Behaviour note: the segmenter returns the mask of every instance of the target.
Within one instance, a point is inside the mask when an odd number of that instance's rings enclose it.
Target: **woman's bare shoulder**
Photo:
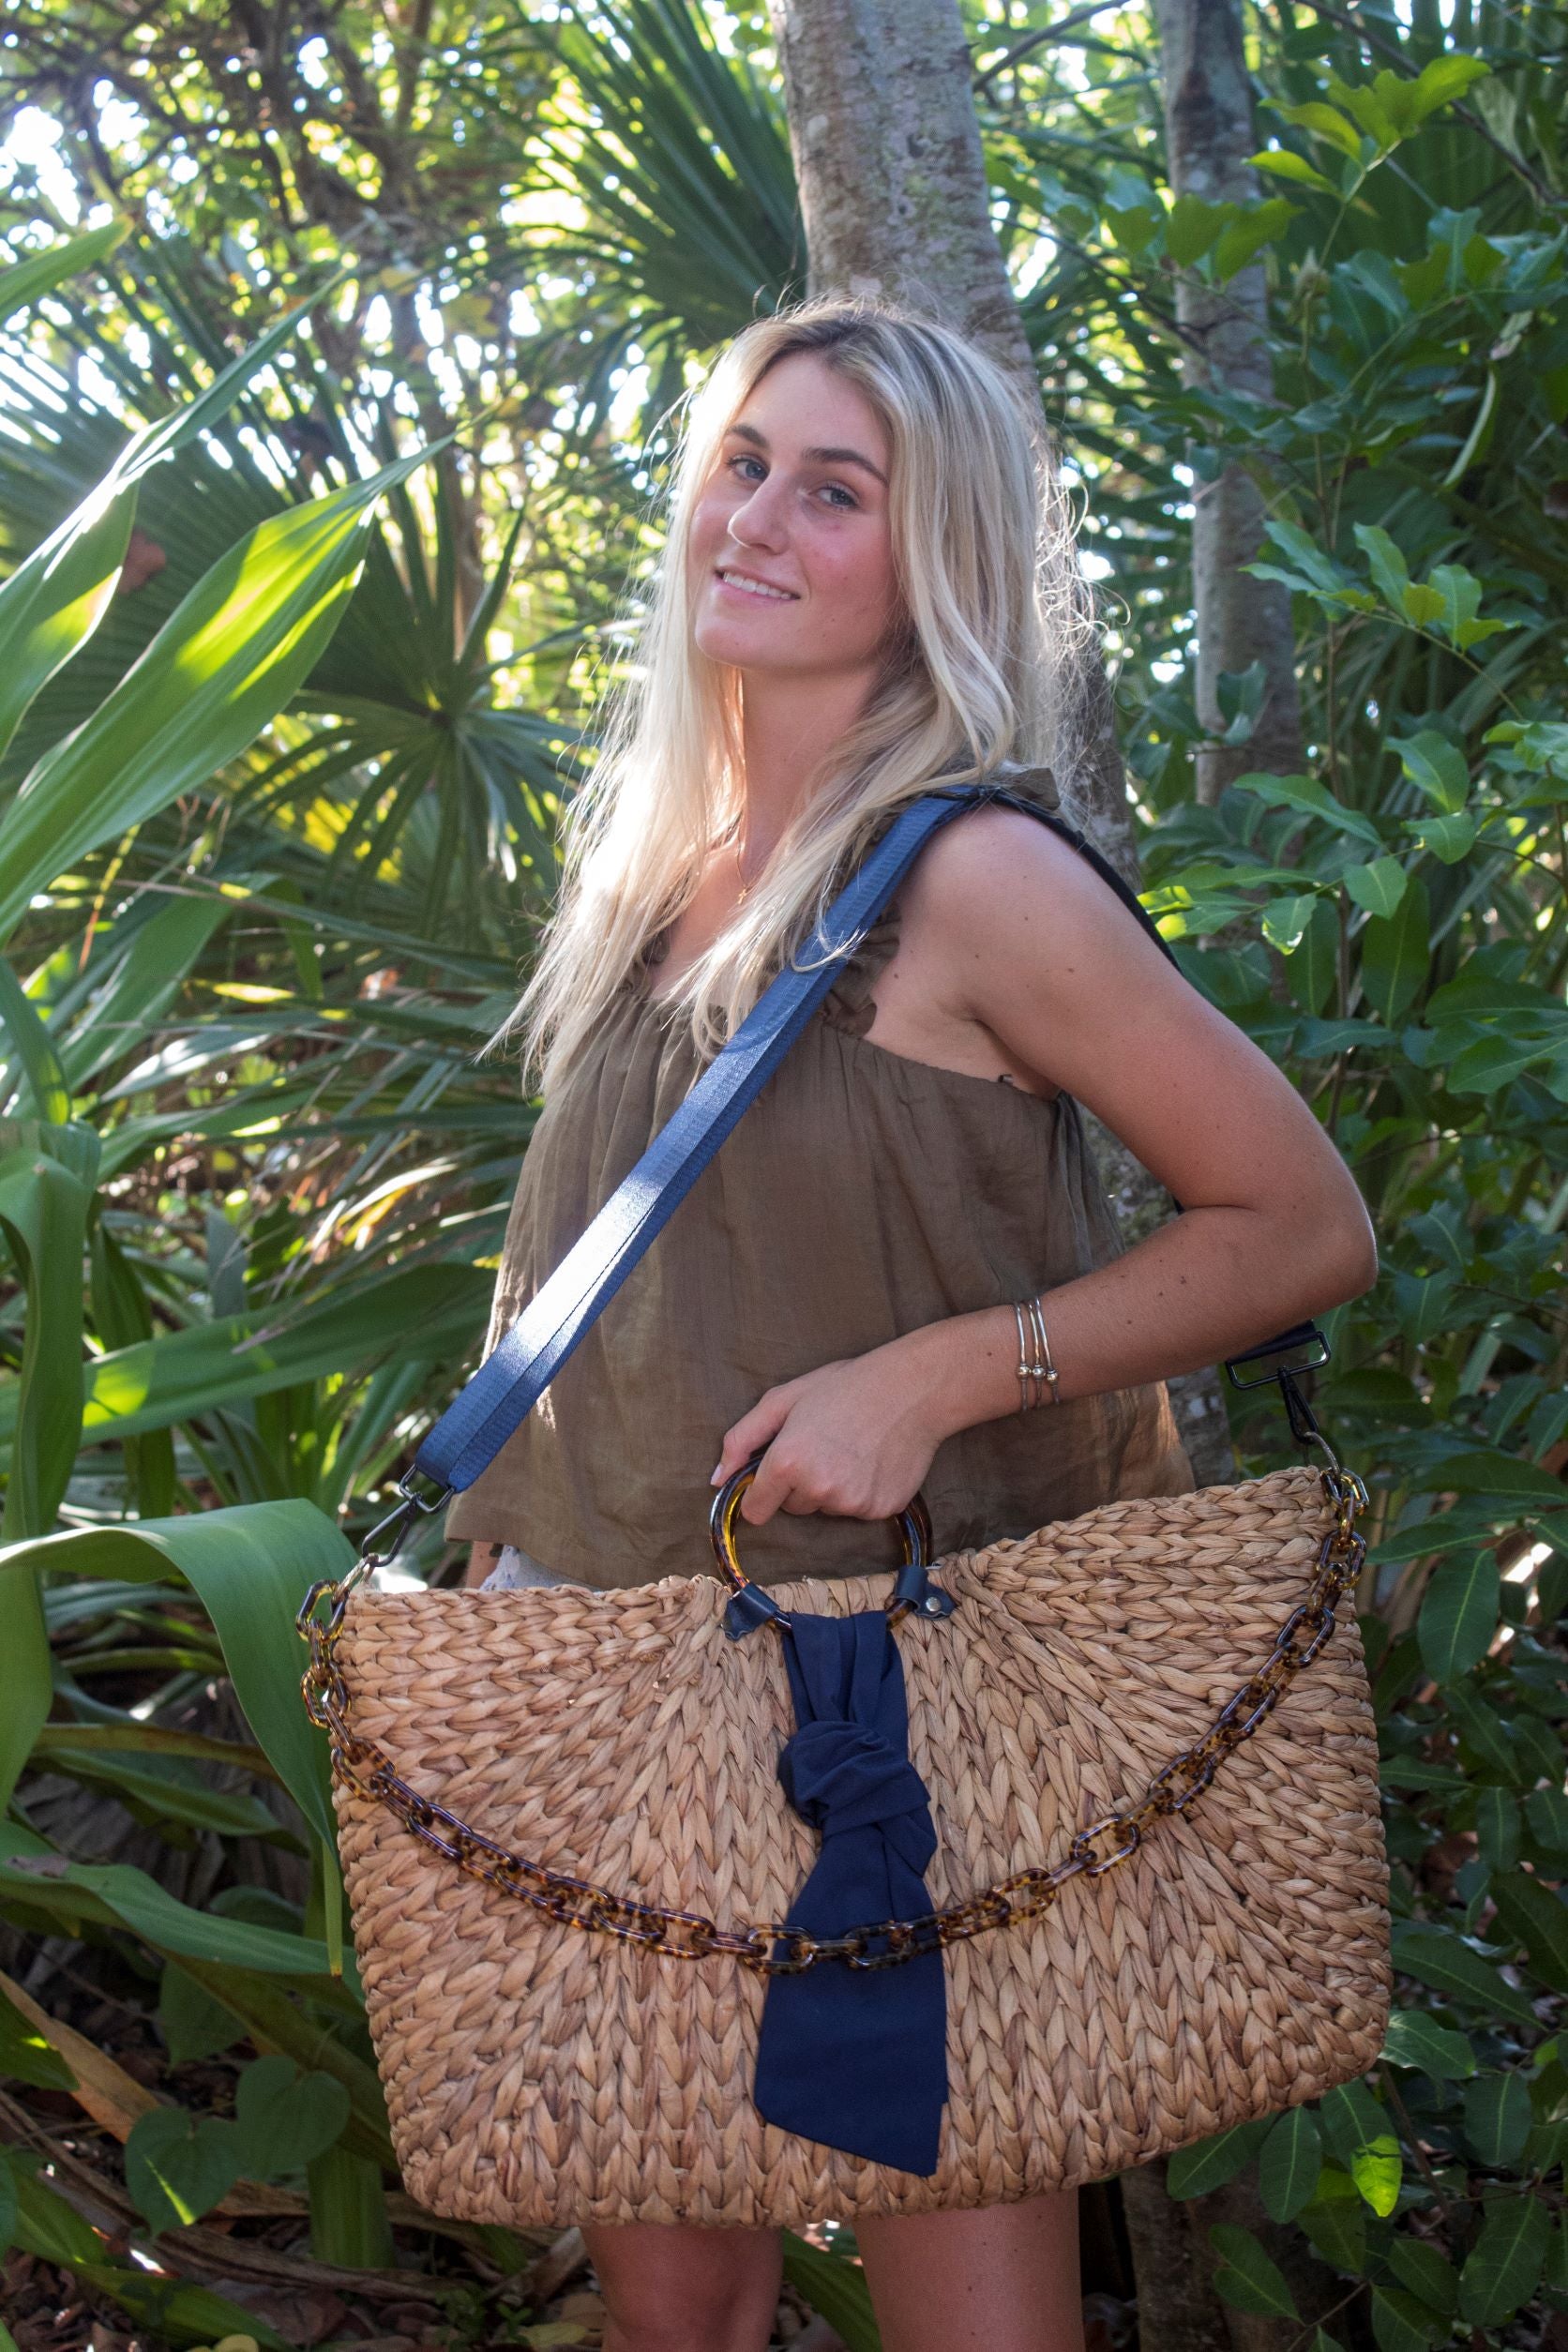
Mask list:
[[[946,951],[965,963],[1002,961],[1027,952],[1032,963],[1048,942],[1057,951],[1092,952],[1109,946],[1121,959],[1130,947],[1145,950],[1157,965],[1164,961],[1135,918],[1084,857],[1049,826],[1018,809],[985,806],[948,824],[926,845],[900,891],[906,927],[915,929],[932,953]]]

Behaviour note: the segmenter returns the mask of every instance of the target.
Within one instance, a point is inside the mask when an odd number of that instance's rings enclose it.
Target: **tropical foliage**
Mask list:
[[[6,1479],[0,1557],[0,2236],[148,2344],[351,2342],[357,2329],[447,2343],[588,2341],[594,2314],[551,2310],[570,2253],[423,2216],[400,2194],[338,1882],[323,1744],[299,1707],[295,1601],[344,1561],[480,1342],[505,1211],[534,1113],[503,1058],[483,1056],[552,887],[555,815],[585,756],[624,577],[654,558],[644,513],[690,356],[800,282],[804,257],[765,20],[660,0],[529,12],[239,11],[195,0],[153,21],[111,0],[27,0],[1,53],[10,261],[0,282],[0,1432]],[[1367,2081],[1175,2159],[1170,2194],[1200,2200],[1237,2342],[1306,2345],[1560,2344],[1568,2294],[1563,1613],[1568,1606],[1568,1393],[1560,1239],[1568,1209],[1568,730],[1560,613],[1568,556],[1561,16],[1435,9],[1260,13],[1251,23],[1266,190],[1248,206],[1172,204],[1160,177],[1158,52],[1139,9],[972,12],[977,93],[1003,237],[1049,409],[1090,505],[1151,900],[1193,976],[1292,1074],[1349,1157],[1376,1212],[1385,1268],[1376,1291],[1335,1319],[1319,1410],[1374,1491],[1374,1560],[1360,1602],[1382,1712],[1400,1997],[1385,2056]],[[1194,804],[1190,500],[1238,453],[1267,485],[1265,570],[1292,592],[1307,763]],[[1225,281],[1259,254],[1268,269],[1274,402],[1184,390],[1171,287],[1183,268]],[[791,2252],[793,2286],[854,2345],[875,2342],[844,2235]],[[1284,1427],[1236,1400],[1235,1440],[1251,1467],[1280,1455]],[[1229,740],[1246,743],[1261,681],[1227,682]],[[429,1525],[399,1571],[452,1576]],[[1252,2182],[1257,2226],[1218,2201]]]

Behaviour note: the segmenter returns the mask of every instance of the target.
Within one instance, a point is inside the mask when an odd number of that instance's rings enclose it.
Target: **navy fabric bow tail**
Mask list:
[[[908,1756],[908,1712],[901,1661],[883,1610],[834,1618],[792,1613],[783,1639],[797,1726],[779,1756],[778,1774],[792,1808],[822,1833],[822,1851],[785,1922],[819,1937],[925,1913],[931,1907],[923,1875],[937,1847],[927,1788]],[[946,2090],[944,1969],[942,1952],[934,1950],[881,1971],[857,1970],[837,1960],[770,1979],[761,2024],[753,2099],[765,2120],[848,2153],[921,2175],[935,2172]]]

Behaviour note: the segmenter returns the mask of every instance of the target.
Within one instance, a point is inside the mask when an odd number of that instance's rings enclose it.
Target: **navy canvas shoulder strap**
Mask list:
[[[414,1470],[449,1494],[472,1485],[518,1427],[754,1100],[834,984],[845,956],[858,945],[926,842],[969,808],[997,801],[1041,820],[1085,857],[1168,956],[1169,949],[1134,894],[1104,858],[1068,822],[999,784],[937,788],[905,807],[834,901],[803,951],[781,971],[583,1232],[426,1438],[415,1456]],[[1321,1341],[1309,1324],[1271,1342],[1257,1357]]]

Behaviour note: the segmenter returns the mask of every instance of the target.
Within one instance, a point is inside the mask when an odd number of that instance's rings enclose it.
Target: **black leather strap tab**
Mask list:
[[[748,1582],[731,1597],[725,1610],[724,1626],[727,1636],[732,1640],[740,1640],[761,1624],[773,1623],[786,1629],[790,1621],[787,1615],[763,1589]]]
[[[1319,1368],[1330,1362],[1332,1352],[1322,1331],[1309,1320],[1227,1361],[1226,1369],[1233,1386],[1244,1390],[1263,1385],[1273,1380]]]
[[[905,1610],[931,1619],[944,1619],[952,1615],[956,1606],[955,1596],[930,1582],[928,1562],[919,1559],[907,1560],[897,1573],[888,1605],[889,1613]]]

